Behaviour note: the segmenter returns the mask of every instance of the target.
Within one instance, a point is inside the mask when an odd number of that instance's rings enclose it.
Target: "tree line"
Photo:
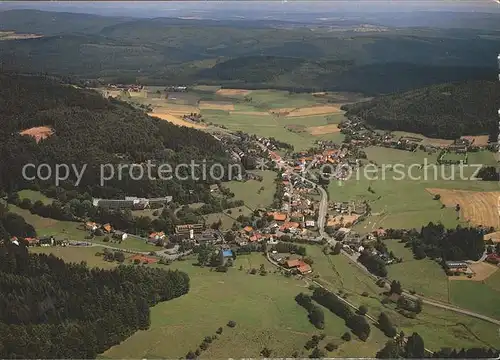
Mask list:
[[[216,161],[226,168],[232,161],[222,145],[210,134],[190,128],[177,126],[157,118],[152,118],[128,104],[114,99],[104,99],[98,92],[68,86],[48,77],[28,76],[0,73],[0,110],[2,114],[0,135],[3,140],[0,146],[0,189],[9,193],[36,185],[43,190],[54,185],[54,179],[42,180],[28,180],[23,177],[22,171],[25,164],[48,164],[53,171],[57,164],[74,165],[78,169],[87,166],[76,187],[78,177],[71,171],[67,180],[61,182],[60,186],[67,190],[75,190],[82,194],[87,193],[90,197],[109,198],[121,198],[125,196],[154,197],[172,195],[180,203],[199,202],[209,193],[208,184],[215,181],[202,179],[202,164],[205,159],[208,166]],[[179,175],[188,177],[185,181],[175,177],[171,180],[160,180],[153,166],[152,174],[158,179],[149,179],[145,176],[139,180],[132,179],[138,171],[121,170],[121,180],[118,176],[118,164],[142,164],[144,171],[147,161],[156,166],[166,163],[175,168],[179,164],[190,164],[193,160],[198,166],[193,171],[201,180],[197,181],[190,175],[191,169],[178,168]],[[47,126],[53,130],[53,135],[39,142],[29,136],[20,136],[19,131],[39,126]],[[101,164],[112,164],[116,175],[101,186]],[[33,169],[28,169],[27,176],[32,177],[35,173]]]

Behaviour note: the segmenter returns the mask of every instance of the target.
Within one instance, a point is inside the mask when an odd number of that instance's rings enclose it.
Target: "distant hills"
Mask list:
[[[356,27],[366,24],[364,19],[344,21],[334,20],[311,25],[273,20],[195,20],[168,18],[142,19],[26,10],[0,11],[0,31],[12,31],[45,35],[38,39],[0,41],[0,61],[3,69],[25,72],[36,72],[75,76],[82,78],[98,78],[105,82],[138,82],[151,85],[188,84],[205,83],[236,87],[276,88],[294,91],[317,90],[336,90],[362,92],[369,95],[409,90],[418,87],[442,82],[493,79],[496,75],[496,58],[500,43],[500,36],[491,30],[387,27],[386,31],[353,31]],[[489,24],[496,15],[475,16]]]
[[[367,102],[346,105],[342,107],[347,111],[346,116],[350,118],[357,117],[379,129],[405,131],[419,133],[429,137],[448,139],[454,139],[464,135],[473,135],[496,134],[498,126],[498,119],[497,110],[500,106],[500,83],[496,81],[470,81],[466,82],[434,85],[406,92],[379,97]]]

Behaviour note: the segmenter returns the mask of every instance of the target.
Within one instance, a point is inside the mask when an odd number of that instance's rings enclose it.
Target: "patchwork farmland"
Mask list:
[[[225,128],[232,131],[240,131],[261,136],[272,137],[290,144],[297,150],[309,149],[316,140],[329,140],[341,142],[343,137],[336,124],[340,123],[344,118],[340,106],[346,101],[354,101],[361,97],[347,97],[341,94],[331,93],[326,93],[320,96],[311,94],[294,94],[283,91],[269,90],[221,89],[217,87],[205,86],[197,86],[187,92],[179,93],[168,92],[159,87],[146,88],[143,92],[133,93],[129,96],[119,92],[115,95],[124,100],[143,106],[149,106],[151,110],[148,114],[177,125],[209,130],[220,128]],[[201,114],[201,122],[196,122],[183,118],[192,114]]]

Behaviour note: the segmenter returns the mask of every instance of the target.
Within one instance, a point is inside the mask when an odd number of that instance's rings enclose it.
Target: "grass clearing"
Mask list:
[[[221,221],[221,230],[230,230],[232,226],[236,221],[236,218],[240,216],[240,215],[247,216],[251,215],[251,210],[245,206],[240,206],[242,207],[238,207],[225,210],[223,212],[208,214],[203,216],[207,224],[211,224],[215,222]],[[230,211],[230,213],[227,212]]]
[[[364,233],[371,231],[379,227],[407,228],[420,227],[431,221],[436,222],[441,221],[446,227],[453,227],[462,223],[453,208],[442,208],[441,203],[433,198],[425,188],[454,189],[485,192],[498,189],[498,185],[494,182],[478,181],[460,178],[460,168],[447,166],[436,166],[437,154],[428,154],[422,151],[411,152],[380,147],[367,147],[365,151],[369,160],[373,161],[377,166],[377,172],[361,168],[358,173],[354,173],[349,180],[340,182],[331,180],[329,187],[330,201],[365,200],[369,202],[372,210],[372,216],[363,222],[356,225],[355,229]],[[465,176],[469,176],[475,171],[471,168],[467,168],[463,171]],[[478,157],[490,158],[488,152],[478,152]],[[393,164],[400,164],[398,169],[389,169]],[[421,166],[427,162],[427,167]]]

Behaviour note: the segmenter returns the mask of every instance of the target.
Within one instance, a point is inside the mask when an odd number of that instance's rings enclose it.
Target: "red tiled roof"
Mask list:
[[[303,264],[300,260],[296,259],[292,260],[288,260],[286,263],[286,264],[288,268],[292,268],[301,266],[301,264]]]
[[[304,263],[298,267],[298,271],[303,274],[313,271],[312,270],[311,268],[310,265]]]

